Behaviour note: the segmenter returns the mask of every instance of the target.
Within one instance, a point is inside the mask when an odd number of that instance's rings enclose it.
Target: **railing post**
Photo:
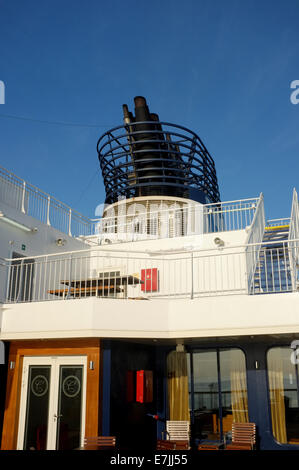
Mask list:
[[[50,220],[50,196],[48,196],[47,201],[48,201],[47,204],[47,218],[46,223],[49,227],[51,225]]]
[[[73,259],[71,254],[70,261],[69,266],[70,264],[69,271],[69,280],[67,296],[66,298],[69,299],[71,298],[71,294],[72,280],[72,265]]]
[[[69,215],[68,230],[68,235],[71,236],[72,236],[71,229],[71,225],[72,213],[72,209],[69,209]]]
[[[10,280],[12,276],[11,275],[12,265],[12,261],[10,260],[8,264],[6,263],[7,272],[6,275],[6,298],[2,300],[5,302],[8,302],[10,299]]]
[[[21,212],[25,214],[26,213],[25,208],[25,199],[26,187],[26,183],[27,182],[23,181],[23,185],[22,198],[21,208]]]
[[[190,299],[193,299],[194,293],[194,287],[193,282],[194,284],[193,271],[193,252],[191,252],[191,286],[190,295]]]

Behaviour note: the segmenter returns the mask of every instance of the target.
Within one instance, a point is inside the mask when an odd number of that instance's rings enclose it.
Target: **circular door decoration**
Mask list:
[[[79,393],[81,388],[80,380],[75,376],[73,375],[69,375],[63,380],[62,389],[64,394],[68,397],[72,398],[76,397]]]
[[[49,387],[49,383],[47,378],[45,376],[41,375],[37,375],[37,376],[33,378],[31,385],[31,390],[34,395],[38,397],[40,397],[44,396],[47,392]]]

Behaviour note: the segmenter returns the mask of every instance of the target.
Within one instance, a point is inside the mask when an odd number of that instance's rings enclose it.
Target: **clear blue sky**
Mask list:
[[[95,207],[104,200],[104,189],[98,163],[96,144],[100,135],[110,128],[122,124],[122,104],[127,103],[132,109],[134,95],[146,96],[152,112],[157,112],[162,120],[187,126],[199,135],[215,160],[222,201],[258,196],[264,192],[267,218],[286,217],[290,216],[292,188],[299,186],[299,106],[290,102],[290,83],[299,78],[299,0],[101,0],[0,0],[0,79],[6,84],[6,103],[0,106],[0,164],[88,216],[93,216]],[[38,122],[34,120],[80,124],[72,126]],[[3,114],[33,119],[29,120],[7,118]]]

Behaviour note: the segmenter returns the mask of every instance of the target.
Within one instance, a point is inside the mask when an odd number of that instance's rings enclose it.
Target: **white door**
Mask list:
[[[18,438],[17,448],[27,450],[69,450],[77,448],[82,445],[84,436],[86,392],[86,374],[87,358],[83,356],[45,356],[43,357],[24,357],[21,388],[21,395]]]

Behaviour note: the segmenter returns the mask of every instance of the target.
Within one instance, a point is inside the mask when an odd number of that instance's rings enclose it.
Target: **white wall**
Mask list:
[[[100,271],[121,269],[122,274],[128,275],[133,274],[140,277],[142,269],[158,268],[159,276],[159,291],[150,293],[155,296],[184,295],[189,294],[200,295],[207,292],[213,292],[234,291],[245,292],[247,287],[245,249],[242,245],[245,241],[247,234],[245,230],[167,239],[141,241],[133,243],[106,245],[91,250],[91,276],[97,276]],[[134,297],[144,294],[139,285],[128,290],[128,295]],[[221,238],[225,244],[223,249],[217,249],[214,240],[216,236]],[[200,250],[192,255],[191,249]]]
[[[4,306],[0,340],[42,338],[99,337],[128,338],[191,338],[270,334],[299,333],[299,293],[294,293],[249,296],[245,295],[239,295],[208,297],[192,300],[162,300],[142,301],[92,298],[77,300],[65,300],[16,304],[8,304]]]
[[[15,251],[24,256],[31,256],[43,254],[47,254],[75,250],[85,249],[88,247],[82,241],[71,237],[47,225],[43,224],[39,221],[18,211],[0,201],[0,211],[12,219],[28,227],[37,228],[37,232],[26,232],[5,222],[0,220],[0,257],[5,258],[10,257],[11,250]],[[65,246],[59,248],[55,242],[58,238],[62,238],[66,240]],[[22,249],[22,245],[25,245],[25,250]]]
[[[0,258],[11,258],[13,252],[17,253],[21,256],[30,257],[34,257],[38,255],[63,252],[74,250],[82,250],[88,247],[81,241],[71,237],[51,227],[46,225],[31,217],[24,214],[0,201],[0,210],[6,216],[28,227],[37,229],[37,232],[27,232],[8,223],[0,219]],[[7,279],[9,274],[7,268],[2,265],[0,259],[0,300],[5,293]],[[64,246],[58,247],[55,242],[59,237],[65,240]],[[38,263],[36,263],[36,276],[38,273]]]

